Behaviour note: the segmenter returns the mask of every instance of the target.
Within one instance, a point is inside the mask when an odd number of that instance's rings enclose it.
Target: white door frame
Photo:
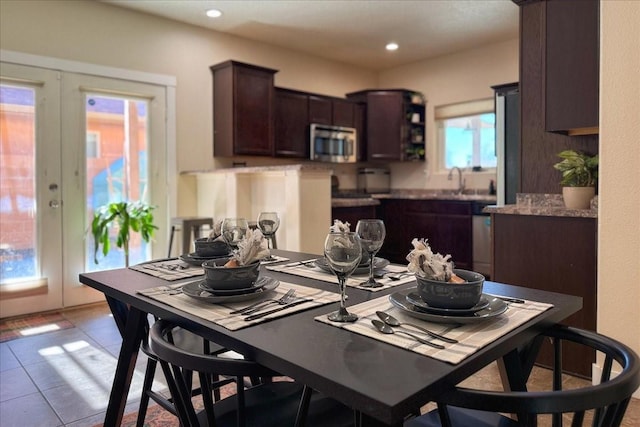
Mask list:
[[[130,82],[144,83],[164,87],[166,116],[164,127],[166,151],[162,157],[162,164],[150,164],[150,174],[161,175],[167,187],[154,189],[152,203],[161,207],[154,212],[159,228],[152,245],[152,254],[154,258],[165,256],[166,250],[169,218],[176,212],[177,188],[176,139],[175,134],[175,94],[176,78],[172,76],[153,74],[59,59],[3,50],[0,50],[0,57],[4,63],[43,68],[58,75],[59,72],[83,74],[89,76],[126,80]],[[58,264],[62,281],[66,289],[64,303],[54,298],[44,306],[38,305],[37,311],[28,301],[18,304],[11,304],[11,300],[2,301],[2,317],[31,312],[55,309],[90,302],[103,297],[78,282],[78,274],[82,271],[73,271],[84,264],[78,263],[77,256],[67,251],[68,242],[64,242],[64,254],[72,255]],[[80,169],[65,167],[62,179],[66,185],[83,185],[84,173],[77,174]],[[39,187],[38,202],[40,207],[53,196],[44,188]],[[63,229],[70,226],[72,219],[67,215]],[[71,235],[73,239],[83,238],[76,229]],[[62,206],[70,209],[79,207],[83,213],[86,207],[82,206]],[[51,240],[51,245],[55,242],[59,244],[64,239],[60,237]],[[63,157],[69,155],[70,150],[63,148]],[[59,129],[56,135],[69,135]],[[74,191],[72,187],[65,191]],[[20,310],[16,306],[23,306]],[[63,147],[66,141],[62,140]],[[59,118],[56,122],[61,123]]]

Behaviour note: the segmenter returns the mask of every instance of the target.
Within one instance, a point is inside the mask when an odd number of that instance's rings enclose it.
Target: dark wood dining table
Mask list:
[[[80,282],[104,293],[123,338],[105,419],[104,426],[120,426],[140,344],[146,337],[147,314],[169,320],[214,342],[218,343],[338,400],[361,414],[361,426],[401,426],[405,418],[426,403],[437,400],[438,395],[494,361],[499,361],[507,385],[513,389],[521,388],[527,376],[522,367],[528,346],[540,330],[560,322],[582,308],[582,298],[487,281],[483,290],[488,293],[550,303],[554,306],[456,364],[447,363],[316,321],[314,317],[335,311],[337,303],[313,308],[233,331],[140,294],[140,290],[174,283],[128,268],[79,274]],[[295,276],[284,272],[266,271],[262,271],[278,280],[338,292],[338,286],[327,282]],[[395,287],[378,292],[355,288],[347,288],[348,306],[389,294],[399,288]],[[305,260],[318,256],[275,249],[274,254],[296,261]]]

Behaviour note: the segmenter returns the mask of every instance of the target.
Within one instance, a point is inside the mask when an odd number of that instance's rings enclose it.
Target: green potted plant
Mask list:
[[[116,246],[124,250],[126,267],[129,267],[129,243],[132,232],[139,232],[144,242],[149,242],[154,232],[158,227],[153,224],[153,216],[152,211],[155,207],[140,201],[133,202],[112,202],[97,209],[94,215],[91,226],[91,230],[94,240],[94,262],[98,265],[98,260],[97,256],[101,244],[102,246],[102,252],[105,256],[109,253],[111,245],[110,236],[110,230],[113,226],[117,226]]]
[[[562,172],[562,178],[560,184],[563,185],[563,197],[566,207],[572,209],[589,209],[591,200],[595,194],[595,188],[598,176],[598,166],[599,160],[598,155],[590,156],[584,153],[573,150],[566,150],[557,154],[563,160],[555,164],[554,168]]]

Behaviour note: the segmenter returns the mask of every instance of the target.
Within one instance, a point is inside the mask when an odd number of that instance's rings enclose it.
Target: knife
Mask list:
[[[489,295],[491,296],[502,300],[506,302],[516,303],[520,304],[524,304],[525,302],[525,300],[521,299],[503,296],[493,295]]]
[[[285,305],[266,311],[265,311],[248,316],[244,318],[245,321],[249,321],[259,319],[270,314],[283,310],[293,306],[301,304],[307,302],[314,300],[308,298],[306,299],[300,299]]]

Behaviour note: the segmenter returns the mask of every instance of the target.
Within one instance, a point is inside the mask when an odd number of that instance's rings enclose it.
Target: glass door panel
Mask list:
[[[33,67],[19,66],[14,64],[0,63],[0,281],[0,315],[4,317],[59,308],[62,304],[62,234],[61,230],[62,214],[60,195],[60,132],[59,85],[57,72]]]
[[[148,203],[148,164],[147,160],[148,134],[148,101],[122,97],[107,96],[89,93],[85,95],[86,103],[86,183],[87,195],[86,218],[90,221],[97,209],[104,205],[114,202],[143,200]],[[120,250],[111,250],[107,256],[103,256],[101,250],[98,254],[99,264],[94,263],[94,240],[89,235],[86,241],[86,271],[121,267],[125,265],[124,252]],[[150,245],[143,241],[137,232],[131,236],[129,251],[130,265],[149,259],[150,253]],[[116,239],[117,229],[112,231],[111,248],[117,248]]]

